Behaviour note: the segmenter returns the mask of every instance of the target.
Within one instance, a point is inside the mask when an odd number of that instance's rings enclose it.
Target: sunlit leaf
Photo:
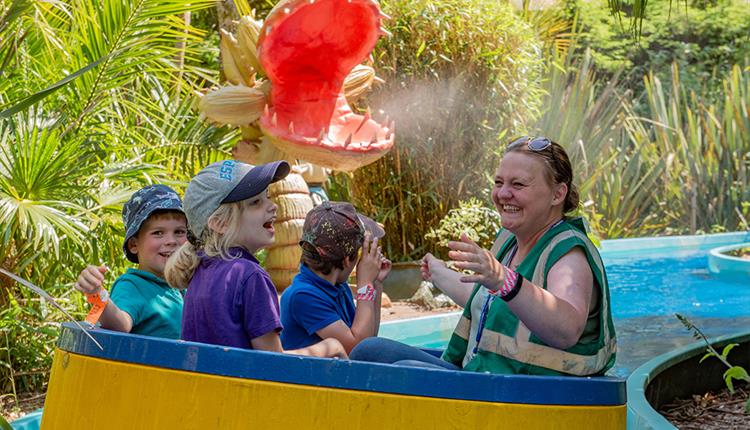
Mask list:
[[[727,358],[729,352],[735,347],[740,345],[736,343],[732,343],[725,346],[721,353],[722,357]]]

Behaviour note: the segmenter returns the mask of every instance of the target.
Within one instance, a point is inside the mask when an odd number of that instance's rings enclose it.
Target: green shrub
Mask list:
[[[623,70],[625,83],[639,96],[643,93],[643,77],[651,71],[665,82],[671,78],[670,68],[674,61],[679,65],[681,88],[703,93],[706,97],[716,97],[721,95],[721,80],[730,70],[734,64],[744,64],[750,57],[750,8],[745,0],[692,1],[688,3],[665,0],[654,0],[648,3],[640,40],[634,41],[628,30],[615,24],[604,0],[587,1],[583,0],[569,0],[567,7],[571,15],[578,13],[581,46],[592,50],[596,69],[611,76]]]
[[[0,364],[6,371],[1,373],[0,388],[2,392],[15,394],[40,390],[45,386],[48,375],[48,371],[52,361],[52,351],[59,332],[56,324],[49,322],[44,322],[45,316],[40,308],[38,299],[33,298],[17,300],[13,297],[0,312]]]
[[[437,241],[438,246],[447,247],[449,241],[458,240],[461,234],[465,233],[482,248],[489,249],[494,241],[496,234],[502,226],[500,216],[494,208],[490,208],[481,203],[478,199],[472,198],[467,201],[459,202],[458,208],[451,209],[440,222],[437,228],[430,230],[426,235],[425,239]],[[446,250],[441,249],[441,254]]]

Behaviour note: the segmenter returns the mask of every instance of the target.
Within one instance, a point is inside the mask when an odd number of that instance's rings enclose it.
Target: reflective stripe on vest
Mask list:
[[[616,344],[614,339],[610,339],[595,355],[583,355],[567,352],[563,350],[510,337],[485,328],[479,345],[479,349],[516,360],[523,363],[530,364],[568,374],[583,376],[595,374],[605,367],[611,356],[615,352]],[[605,328],[605,333],[609,331]]]

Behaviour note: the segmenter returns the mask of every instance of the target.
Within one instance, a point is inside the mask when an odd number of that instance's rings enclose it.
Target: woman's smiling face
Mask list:
[[[495,175],[492,193],[492,200],[501,216],[502,226],[518,236],[527,237],[535,234],[547,225],[554,218],[562,216],[562,206],[567,188],[564,184],[551,185],[545,173],[545,166],[543,161],[532,155],[519,151],[514,151],[506,154],[501,161]]]

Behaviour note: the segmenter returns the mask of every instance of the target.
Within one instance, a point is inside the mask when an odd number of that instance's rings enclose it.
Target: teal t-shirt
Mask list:
[[[111,299],[120,309],[129,314],[133,322],[131,333],[165,338],[180,339],[183,304],[183,297],[180,291],[170,287],[165,280],[149,272],[131,268],[116,280],[111,290]]]

